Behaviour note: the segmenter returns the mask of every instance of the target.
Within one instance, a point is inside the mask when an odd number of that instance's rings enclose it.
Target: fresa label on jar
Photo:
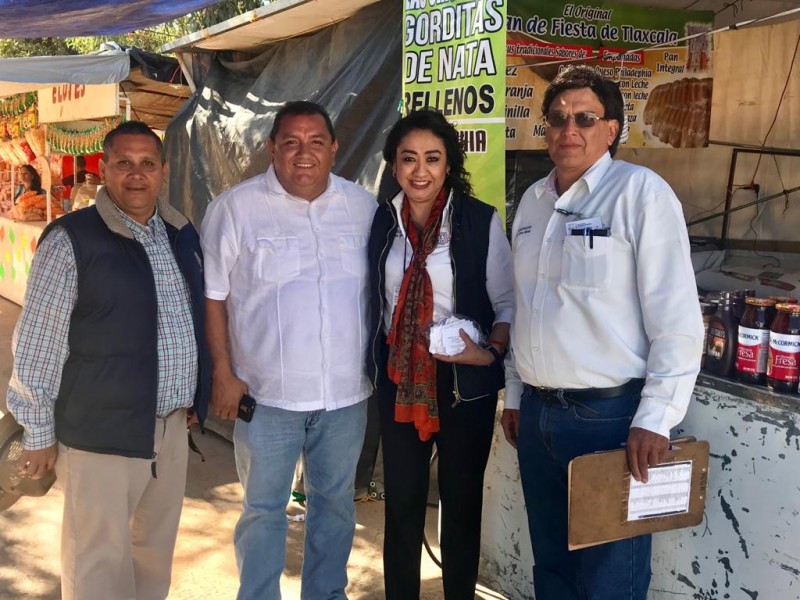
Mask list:
[[[773,379],[790,382],[798,381],[798,374],[800,370],[800,365],[798,362],[800,351],[800,336],[796,335],[784,334],[771,332],[769,342],[769,357],[767,365],[767,376]]]
[[[761,374],[767,372],[768,348],[770,335],[770,331],[765,329],[753,329],[740,326],[738,336],[738,343],[736,361],[736,369],[742,373]]]

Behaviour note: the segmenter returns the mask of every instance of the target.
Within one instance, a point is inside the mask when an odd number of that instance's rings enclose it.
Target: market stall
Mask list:
[[[97,165],[105,135],[124,119],[136,118],[162,130],[190,93],[176,60],[133,48],[127,49],[107,43],[99,53],[91,55],[0,59],[0,225],[0,295],[22,305],[32,258],[40,234],[48,222],[69,210],[87,205],[91,202],[99,181]],[[17,194],[20,181],[17,169],[33,166],[42,183],[42,191]],[[87,172],[93,175],[88,184],[84,180]]]
[[[650,167],[668,181],[680,199],[690,235],[698,292],[713,303],[704,369],[697,380],[687,416],[672,436],[691,435],[710,442],[711,456],[704,520],[701,526],[654,535],[650,598],[763,598],[792,600],[798,597],[800,561],[797,551],[799,496],[796,476],[800,465],[800,397],[797,392],[797,339],[791,323],[798,311],[787,307],[778,311],[770,297],[789,304],[800,295],[800,255],[798,251],[800,164],[798,115],[800,21],[796,19],[714,34],[710,62],[713,67],[713,89],[709,105],[702,94],[681,98],[676,89],[670,107],[656,112],[667,120],[660,126],[651,112],[630,134],[644,143],[621,145],[617,158]],[[515,453],[504,440],[499,425],[486,476],[485,505],[496,509],[485,512],[482,545],[482,576],[511,598],[524,598],[532,586],[532,552]],[[519,151],[511,160],[510,196],[518,198],[527,186],[550,169],[546,155]],[[698,148],[693,96],[711,110],[705,127],[707,140]],[[631,97],[646,106],[660,97],[643,91],[644,77],[633,80]],[[534,110],[542,101],[534,94],[527,104]],[[747,306],[758,315],[761,319],[743,315]],[[685,74],[677,72],[670,77],[678,82]],[[672,48],[661,53],[676,54]]]
[[[67,161],[74,163],[74,157],[99,152],[102,148],[102,140],[106,133],[120,122],[121,116],[116,115],[99,122],[82,122],[81,117],[91,118],[98,108],[112,114],[119,111],[115,84],[80,86],[81,90],[76,94],[76,86],[70,84],[66,90],[47,91],[48,99],[55,98],[61,114],[67,119],[65,124],[52,122],[47,109],[40,111],[39,92],[13,96],[0,101],[0,105],[19,105],[25,110],[2,121],[6,140],[0,144],[0,155],[6,167],[0,194],[4,209],[0,214],[0,295],[22,305],[32,259],[41,232],[48,223],[70,209],[70,186],[62,185],[62,165]],[[94,91],[99,88],[108,97],[110,85],[114,109],[106,108]],[[38,179],[36,189],[27,189],[21,184],[30,185],[30,177],[14,176],[25,170]],[[83,115],[80,108],[70,107],[72,103],[92,106],[88,115]]]

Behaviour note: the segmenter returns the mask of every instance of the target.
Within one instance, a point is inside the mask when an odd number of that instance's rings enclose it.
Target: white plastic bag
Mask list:
[[[471,340],[480,346],[486,342],[486,338],[479,325],[470,319],[457,315],[436,319],[431,325],[429,332],[429,353],[450,356],[463,352],[467,346],[460,336],[460,330],[464,330]]]

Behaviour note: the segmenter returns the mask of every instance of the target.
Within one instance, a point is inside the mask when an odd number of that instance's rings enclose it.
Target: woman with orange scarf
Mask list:
[[[375,385],[380,413],[386,498],[385,507],[384,571],[386,600],[417,600],[420,592],[420,564],[430,473],[429,463],[434,443],[438,452],[438,480],[441,503],[441,544],[445,600],[473,600],[477,578],[484,474],[493,434],[497,393],[504,385],[502,356],[508,343],[513,301],[511,253],[499,216],[492,207],[472,197],[463,149],[455,129],[438,111],[413,111],[392,127],[382,152],[401,189],[395,196],[381,203],[374,218],[369,244],[372,342],[366,365]],[[453,314],[473,320],[488,334],[488,342],[479,346],[461,329],[464,350],[452,356],[430,355],[427,334],[433,321]]]

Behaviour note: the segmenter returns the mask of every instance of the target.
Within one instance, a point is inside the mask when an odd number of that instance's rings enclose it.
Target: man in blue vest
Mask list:
[[[100,169],[107,186],[98,192],[96,205],[64,216],[44,229],[33,261],[23,308],[13,339],[14,365],[8,393],[8,407],[24,429],[24,450],[19,462],[21,474],[35,479],[54,466],[65,497],[62,531],[62,599],[163,599],[168,595],[173,555],[185,486],[187,458],[187,424],[206,416],[210,385],[210,360],[204,340],[204,290],[202,257],[198,234],[185,217],[170,206],[162,190],[167,172],[160,138],[144,123],[127,121],[106,135]]]

